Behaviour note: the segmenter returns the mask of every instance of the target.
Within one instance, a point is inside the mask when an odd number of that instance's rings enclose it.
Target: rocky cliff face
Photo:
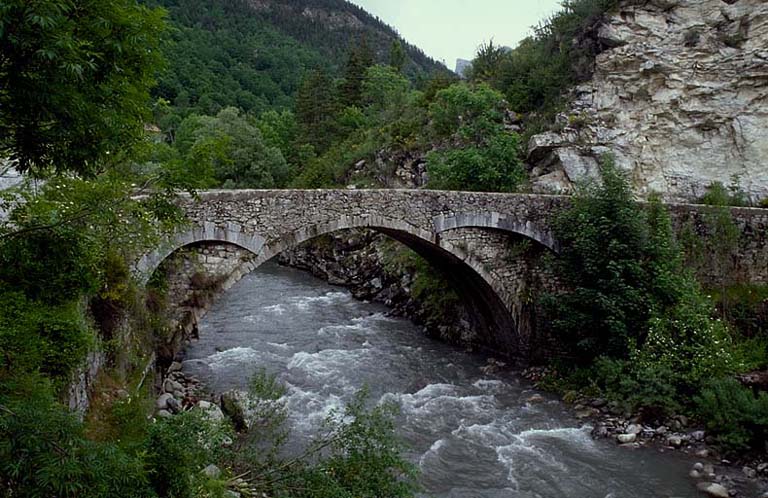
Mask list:
[[[687,200],[700,196],[711,182],[719,181],[727,185],[733,180],[755,201],[768,197],[768,3],[763,0],[651,0],[642,2],[627,1],[600,26],[596,34],[602,46],[609,47],[597,56],[593,80],[575,89],[569,111],[558,116],[555,131],[531,137],[528,152],[536,191],[571,192],[577,182],[596,176],[598,160],[609,152],[613,154],[619,166],[630,173],[637,191],[643,197],[657,191],[669,200]]]

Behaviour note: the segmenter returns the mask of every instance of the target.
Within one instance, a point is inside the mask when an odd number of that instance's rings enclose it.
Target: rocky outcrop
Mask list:
[[[659,0],[640,2],[626,0],[596,31],[601,47],[608,47],[596,57],[593,79],[574,90],[569,111],[558,116],[554,131],[532,137],[528,147],[534,189],[541,192],[572,192],[576,183],[596,177],[598,161],[610,152],[620,167],[630,173],[637,192],[643,197],[657,191],[669,200],[686,200],[699,197],[710,183],[717,181],[727,185],[734,181],[756,202],[768,196],[768,3],[762,0]]]

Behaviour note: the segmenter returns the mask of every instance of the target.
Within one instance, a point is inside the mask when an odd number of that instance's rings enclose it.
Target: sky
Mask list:
[[[479,45],[493,38],[495,44],[513,47],[531,32],[531,27],[557,10],[562,0],[350,0],[395,28],[407,41],[424,50],[426,54],[439,61],[444,61],[449,68],[453,70],[457,58],[472,59]]]

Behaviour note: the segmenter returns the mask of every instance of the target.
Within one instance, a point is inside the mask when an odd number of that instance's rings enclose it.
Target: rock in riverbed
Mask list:
[[[637,434],[631,434],[627,433],[629,434],[621,434],[617,436],[617,441],[618,439],[619,443],[624,444],[631,443],[635,441],[637,437]]]
[[[716,483],[702,482],[697,485],[697,490],[704,492],[708,496],[715,498],[729,498],[729,493],[727,489],[723,486]]]

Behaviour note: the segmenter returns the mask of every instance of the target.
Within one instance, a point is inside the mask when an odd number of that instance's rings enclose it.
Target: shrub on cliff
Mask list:
[[[92,442],[85,437],[82,424],[64,407],[56,401],[46,379],[37,375],[25,378],[5,379],[0,387],[0,495],[10,497],[111,498],[150,498],[155,496],[148,484],[148,472],[141,456],[124,451],[114,444]]]
[[[693,398],[708,380],[725,377],[743,369],[750,358],[735,347],[731,332],[726,323],[715,317],[716,310],[710,298],[705,296],[692,274],[683,264],[683,255],[673,235],[670,219],[664,207],[655,199],[645,206],[634,201],[629,184],[609,161],[602,168],[602,184],[589,186],[574,198],[572,207],[558,216],[553,227],[561,245],[561,253],[555,264],[569,291],[544,297],[544,307],[550,315],[554,333],[575,348],[588,375],[581,372],[570,377],[601,391],[609,397],[621,401],[630,409],[642,408],[649,418],[660,418],[680,410],[691,411]],[[705,395],[716,412],[721,395],[715,392]],[[744,417],[750,417],[747,403],[738,406]]]
[[[490,43],[481,47],[474,62],[470,80],[477,82],[485,82],[502,92],[514,111],[522,113],[547,113],[557,108],[569,88],[591,76],[594,58],[600,50],[600,46],[590,34],[598,20],[608,11],[617,5],[617,0],[565,0],[562,5],[562,9],[534,28],[534,35],[525,39],[513,50],[505,50]]]

